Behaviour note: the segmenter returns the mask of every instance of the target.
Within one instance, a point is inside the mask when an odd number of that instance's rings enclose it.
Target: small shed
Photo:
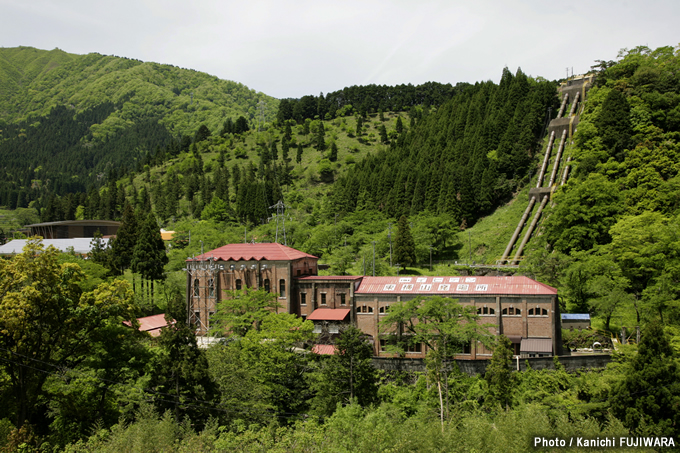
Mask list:
[[[561,316],[562,329],[586,329],[590,327],[590,314],[581,314],[563,313]]]
[[[527,357],[548,357],[553,355],[552,339],[548,338],[524,338],[521,340],[520,351],[520,355],[522,358]]]

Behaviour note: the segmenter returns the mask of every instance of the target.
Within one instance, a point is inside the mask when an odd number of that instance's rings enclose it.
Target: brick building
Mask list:
[[[279,244],[245,244],[228,244],[187,261],[187,305],[190,322],[196,325],[198,334],[205,334],[209,327],[211,313],[215,312],[216,302],[226,295],[224,291],[245,288],[263,288],[278,295],[278,301],[284,311],[313,321],[321,343],[329,343],[344,324],[354,324],[366,334],[373,345],[375,357],[390,356],[384,350],[385,343],[380,337],[378,324],[393,303],[434,295],[456,298],[462,305],[473,305],[480,316],[480,323],[494,325],[490,333],[503,334],[511,340],[516,355],[525,357],[561,354],[560,315],[556,289],[525,277],[417,277],[411,276],[393,277],[317,276],[318,258]],[[489,358],[492,353],[479,344],[467,345],[459,358],[476,359]],[[421,346],[415,345],[406,352],[407,357],[424,358],[425,352]]]

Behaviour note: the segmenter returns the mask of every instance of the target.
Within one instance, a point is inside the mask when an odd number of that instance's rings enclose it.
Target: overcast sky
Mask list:
[[[519,67],[528,74],[554,80],[565,76],[567,66],[576,74],[588,71],[595,59],[615,60],[619,49],[645,45],[653,48],[680,43],[680,0],[615,1],[485,0],[449,1],[412,0],[408,1],[346,0],[287,1],[283,0],[195,0],[0,0],[0,47],[30,46],[49,50],[56,47],[77,54],[95,52],[163,63],[203,71],[223,79],[233,80],[277,98],[292,97],[330,92],[352,85],[438,82],[449,83],[498,80],[505,65],[513,72]]]

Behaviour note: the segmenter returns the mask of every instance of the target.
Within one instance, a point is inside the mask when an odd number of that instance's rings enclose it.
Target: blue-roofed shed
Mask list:
[[[562,329],[585,329],[590,327],[590,314],[581,314],[563,313],[562,315],[561,313]]]

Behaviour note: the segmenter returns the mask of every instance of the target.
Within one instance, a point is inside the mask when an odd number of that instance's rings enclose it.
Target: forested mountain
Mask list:
[[[677,234],[680,217],[680,72],[680,54],[670,46],[652,50],[645,46],[622,52],[619,61],[599,61],[595,88],[591,88],[575,137],[573,178],[554,197],[555,205],[547,214],[542,235],[535,242],[526,265],[543,280],[560,288],[569,309],[601,316],[608,327],[615,318],[620,325],[636,325],[657,319],[666,322],[676,330],[680,324],[678,281],[680,277],[680,245]]]
[[[370,347],[355,329],[343,331],[333,356],[297,353],[317,339],[310,321],[269,310],[277,296],[253,290],[217,307],[216,319],[229,339],[204,351],[197,347],[194,328],[186,322],[186,258],[228,243],[278,241],[320,257],[331,275],[454,275],[480,272],[480,267],[457,264],[454,260],[480,260],[491,247],[483,235],[501,237],[504,247],[524,208],[533,170],[538,167],[545,126],[556,108],[556,84],[504,69],[499,83],[347,88],[327,95],[268,103],[266,124],[256,128],[249,108],[200,118],[204,100],[182,87],[175,100],[143,103],[137,92],[165,93],[172,85],[153,64],[97,55],[80,56],[22,48],[6,50],[0,68],[5,91],[1,142],[4,200],[11,207],[30,205],[44,221],[79,218],[125,219],[112,248],[98,249],[88,261],[30,242],[25,253],[0,261],[0,430],[0,448],[9,451],[119,451],[127,449],[177,451],[471,451],[525,451],[537,435],[550,439],[674,440],[680,420],[680,54],[677,48],[636,48],[596,65],[596,85],[588,93],[572,143],[566,145],[572,179],[554,192],[519,269],[506,269],[557,287],[562,311],[590,313],[594,330],[563,331],[566,347],[589,346],[641,329],[639,345],[619,346],[606,369],[567,372],[556,357],[553,369],[515,371],[509,339],[498,338],[484,378],[446,370],[446,357],[431,354],[427,373],[387,372],[378,377],[370,364]],[[82,75],[63,73],[75,82],[104,83],[108,65],[126,67],[117,72],[128,83],[92,103],[54,80],[60,68],[77,67]],[[163,312],[178,321],[155,340],[125,326],[121,321]],[[51,79],[54,104],[35,107],[37,87]],[[211,80],[208,75],[166,67],[183,80]],[[157,224],[177,231],[171,246],[160,243]],[[228,325],[245,317],[247,329],[238,337]],[[488,224],[508,223],[508,229],[482,230]],[[446,331],[459,333],[457,315]],[[143,291],[138,278],[156,283]]]
[[[430,107],[437,107],[448,100],[470,84],[460,83],[454,87],[450,84],[443,84],[435,82],[429,82],[421,85],[403,84],[395,86],[378,85],[356,86],[346,87],[341,90],[331,92],[324,96],[322,92],[319,96],[307,95],[299,99],[282,99],[277,114],[277,119],[281,122],[291,119],[301,122],[309,118],[331,119],[337,116],[344,116],[347,111],[355,110],[364,117],[368,113],[406,110],[419,105]]]
[[[82,192],[102,183],[110,172],[121,175],[129,169],[140,170],[158,150],[171,146],[179,147],[183,136],[194,135],[201,125],[217,130],[227,119],[236,120],[242,116],[252,127],[263,114],[265,119],[274,118],[279,101],[234,82],[222,80],[204,73],[172,66],[98,54],[74,55],[59,50],[45,51],[27,47],[0,48],[0,206],[23,207],[46,196]]]
[[[418,126],[402,137],[389,149],[372,155],[358,164],[354,171],[346,174],[334,188],[333,203],[339,212],[377,209],[385,211],[388,216],[398,218],[402,215],[415,215],[422,211],[449,215],[460,225],[472,225],[476,219],[490,212],[502,202],[508,200],[514,190],[520,186],[538,147],[539,141],[549,119],[548,108],[556,105],[556,84],[549,82],[539,82],[529,78],[519,70],[514,77],[506,67],[499,85],[489,81],[459,89],[457,94],[434,113],[420,118]]]

